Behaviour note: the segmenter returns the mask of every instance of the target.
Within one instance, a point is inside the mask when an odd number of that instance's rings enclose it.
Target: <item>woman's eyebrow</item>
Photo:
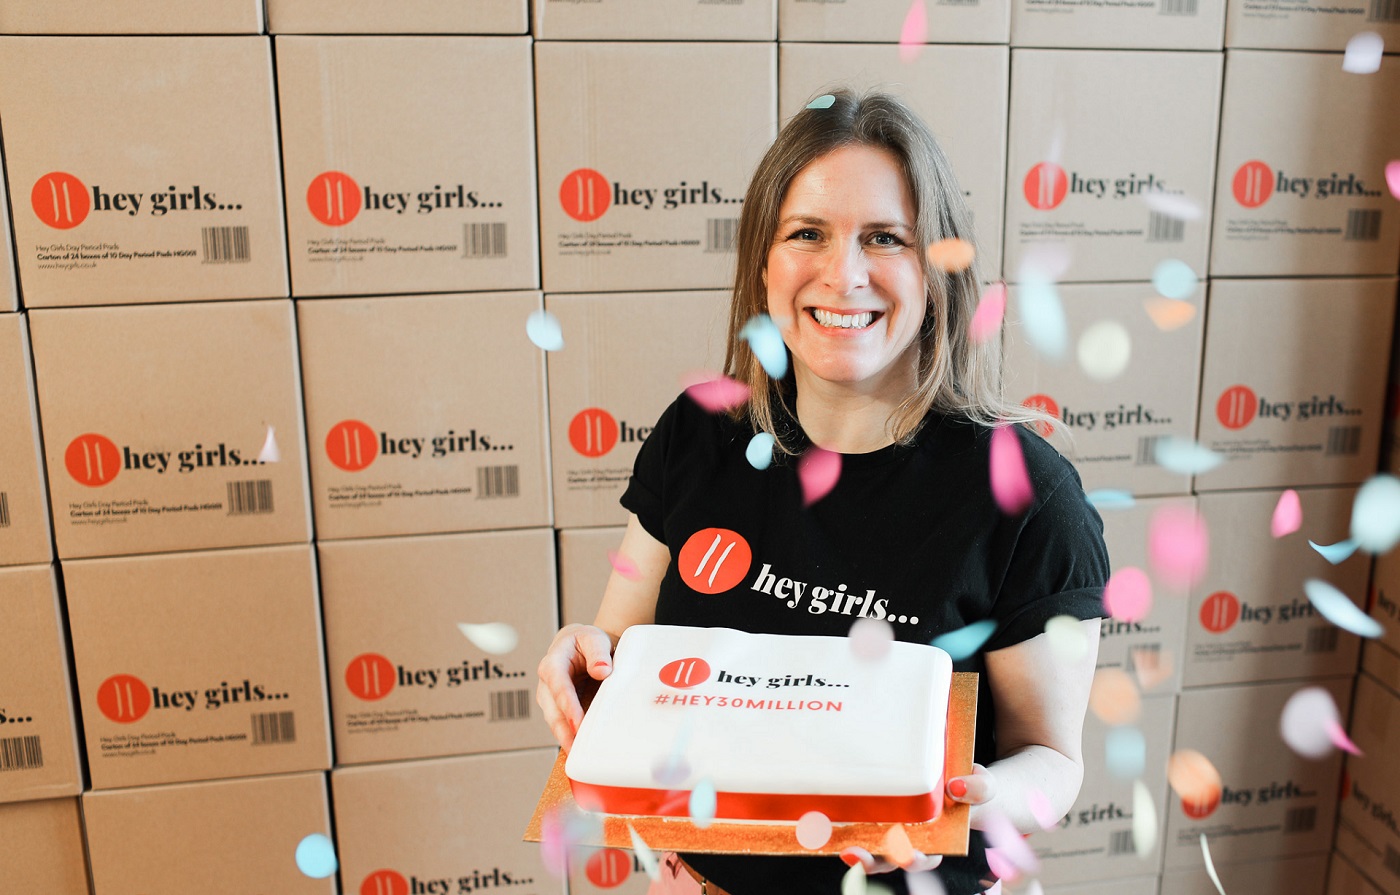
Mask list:
[[[803,214],[789,216],[780,220],[779,225],[784,226],[796,223],[800,223],[818,226],[826,226],[829,222],[819,217]],[[913,229],[910,225],[897,221],[871,221],[862,225],[862,229],[900,229],[908,231]]]

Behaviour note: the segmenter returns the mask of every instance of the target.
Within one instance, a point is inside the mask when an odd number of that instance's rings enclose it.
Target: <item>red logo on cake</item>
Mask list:
[[[349,223],[356,217],[362,206],[361,192],[357,182],[348,175],[337,171],[326,171],[313,179],[307,190],[307,205],[312,215],[321,223],[328,226],[342,226]]]
[[[1222,392],[1217,402],[1216,411],[1218,420],[1226,429],[1239,430],[1253,421],[1258,409],[1258,397],[1252,389],[1244,385],[1234,385]]]
[[[1023,191],[1026,199],[1031,206],[1040,210],[1051,210],[1058,206],[1065,198],[1068,188],[1068,179],[1065,172],[1059,165],[1049,162],[1043,162],[1032,167],[1025,177],[1023,184]]]
[[[576,414],[569,424],[568,433],[569,442],[576,452],[585,457],[599,457],[609,452],[617,443],[619,432],[617,421],[610,413],[600,408],[588,408]]]
[[[66,469],[75,481],[91,487],[99,487],[110,483],[117,475],[121,468],[121,456],[116,444],[100,434],[88,433],[74,439],[66,449],[64,459]]]
[[[704,682],[709,678],[711,669],[706,661],[697,657],[673,660],[664,666],[659,673],[659,680],[668,686],[679,689],[688,689]]]
[[[1194,799],[1183,798],[1181,802],[1182,811],[1188,817],[1195,819],[1202,819],[1212,815],[1220,803],[1221,795],[1220,789],[1211,789],[1211,790]]]
[[[357,420],[345,420],[336,424],[327,435],[325,443],[326,454],[334,465],[345,471],[356,472],[368,467],[376,458],[378,451],[378,440],[373,430],[366,424]]]
[[[608,209],[611,199],[611,185],[605,177],[595,170],[587,168],[580,168],[567,175],[560,185],[559,198],[562,208],[571,218],[583,222],[594,221],[603,215]]]
[[[384,698],[393,690],[396,682],[396,673],[394,665],[384,656],[373,653],[364,653],[352,660],[346,668],[345,683],[350,692],[361,700],[372,701]]]
[[[1058,418],[1060,413],[1060,409],[1056,401],[1050,396],[1043,394],[1035,394],[1025,399],[1022,405],[1034,410]],[[1050,424],[1045,422],[1035,422],[1034,427],[1043,438],[1048,438],[1054,433]]]
[[[681,548],[678,559],[678,570],[684,583],[693,590],[705,594],[715,594],[730,590],[744,580],[752,564],[752,551],[746,540],[735,531],[719,528],[707,528],[692,535]]]
[[[360,889],[360,895],[409,895],[409,884],[403,876],[395,871],[387,869],[381,869],[369,875],[362,883]]]
[[[37,217],[49,227],[57,229],[70,229],[82,223],[91,209],[91,200],[86,185],[73,175],[62,172],[51,172],[38,179],[31,192],[31,205]]]
[[[1247,208],[1255,208],[1265,203],[1270,197],[1274,188],[1274,176],[1270,167],[1262,161],[1252,160],[1244,164],[1236,171],[1232,183],[1233,196],[1240,205]]]
[[[139,720],[146,715],[151,707],[152,699],[149,688],[137,677],[127,674],[117,674],[106,679],[99,687],[97,693],[97,705],[102,714],[110,720],[119,723],[131,723]]]
[[[607,848],[594,853],[587,862],[585,870],[588,880],[595,886],[601,888],[614,888],[626,881],[631,872],[631,858],[626,852],[615,848]]]
[[[1227,591],[1219,591],[1210,595],[1203,603],[1199,615],[1200,623],[1206,630],[1217,634],[1225,632],[1235,625],[1241,614],[1240,602],[1235,595]]]

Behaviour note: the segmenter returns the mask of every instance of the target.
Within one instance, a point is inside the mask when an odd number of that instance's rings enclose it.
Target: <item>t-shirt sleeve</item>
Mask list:
[[[991,614],[999,625],[985,648],[990,651],[1021,643],[1043,633],[1047,620],[1065,614],[1082,620],[1104,617],[1103,591],[1109,575],[1109,561],[1103,537],[1103,523],[1097,511],[1086,499],[1077,474],[1070,468],[1029,514],[1020,531]]]
[[[664,412],[638,451],[629,483],[619,500],[623,507],[637,516],[640,524],[657,541],[665,543],[663,507],[664,483],[669,446],[675,433],[681,398],[677,398]]]

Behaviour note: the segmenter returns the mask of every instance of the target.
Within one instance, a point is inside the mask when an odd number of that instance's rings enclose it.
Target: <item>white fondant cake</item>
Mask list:
[[[952,665],[947,652],[922,644],[893,642],[887,655],[877,660],[857,659],[847,638],[753,634],[723,628],[641,625],[626,629],[615,652],[613,672],[601,685],[582,722],[565,767],[576,802],[586,809],[613,814],[687,816],[689,792],[706,780],[716,789],[716,818],[738,820],[795,821],[808,811],[821,811],[834,822],[923,822],[939,816],[943,801],[945,736]]]

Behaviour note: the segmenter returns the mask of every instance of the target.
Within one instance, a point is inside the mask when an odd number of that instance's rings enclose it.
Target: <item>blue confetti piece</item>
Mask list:
[[[717,796],[714,784],[708,779],[702,779],[690,793],[688,807],[690,817],[695,826],[701,829],[708,828],[714,820],[717,806]]]
[[[1154,287],[1159,294],[1167,298],[1181,300],[1187,299],[1195,293],[1199,284],[1199,278],[1193,269],[1185,262],[1175,259],[1167,259],[1158,264],[1154,270],[1152,280]]]
[[[1025,337],[1039,353],[1054,361],[1063,360],[1067,352],[1068,326],[1061,302],[1054,284],[1046,280],[1034,280],[1023,283],[1017,292],[1021,318]]]
[[[992,635],[996,628],[996,621],[986,619],[937,637],[930,644],[948,653],[954,662],[961,661],[974,655]]]
[[[774,452],[775,438],[771,433],[761,432],[754,435],[747,446],[745,452],[746,459],[752,467],[758,470],[764,470],[771,464]]]
[[[328,837],[320,833],[314,833],[303,838],[296,848],[295,858],[298,868],[305,876],[315,879],[324,879],[334,874],[339,867],[333,844]]]
[[[1329,562],[1334,565],[1340,564],[1352,556],[1358,548],[1358,544],[1355,540],[1349,539],[1330,545],[1320,545],[1311,540],[1308,541],[1309,545]]]
[[[1186,475],[1193,475],[1205,473],[1219,466],[1224,460],[1222,455],[1189,439],[1176,436],[1163,436],[1156,441],[1154,449],[1154,458],[1157,464],[1171,471]]]
[[[1383,632],[1381,625],[1353,603],[1344,593],[1329,583],[1315,579],[1310,579],[1304,582],[1305,593],[1315,609],[1334,625],[1359,636],[1369,638],[1379,637]]]
[[[782,379],[786,374],[788,367],[788,359],[786,347],[778,327],[768,315],[762,314],[749,319],[738,335],[748,342],[751,349],[769,376],[775,379]]]
[[[564,347],[564,343],[561,326],[557,318],[548,311],[542,309],[531,312],[526,322],[526,331],[530,341],[543,350],[548,351],[558,351]]]
[[[1133,508],[1135,504],[1135,499],[1132,494],[1126,491],[1114,489],[1097,489],[1086,494],[1086,498],[1091,505],[1101,510],[1124,510]]]
[[[1144,736],[1138,728],[1129,726],[1111,728],[1106,734],[1105,745],[1106,764],[1110,772],[1116,777],[1124,779],[1133,779],[1141,777],[1144,773],[1146,761],[1146,745]]]
[[[1351,538],[1363,549],[1374,554],[1387,553],[1400,539],[1400,479],[1388,474],[1378,474],[1369,479],[1358,491],[1354,500],[1351,521]]]
[[[809,109],[827,109],[832,107],[835,102],[835,96],[831,94],[825,94],[814,99],[805,106]]]

